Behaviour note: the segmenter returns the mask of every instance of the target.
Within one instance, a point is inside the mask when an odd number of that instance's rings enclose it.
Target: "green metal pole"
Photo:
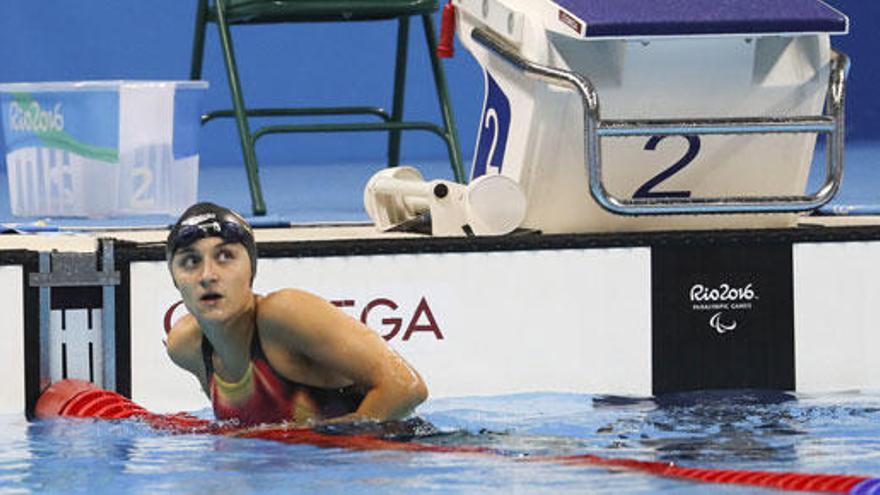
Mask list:
[[[223,50],[229,86],[233,101],[238,132],[240,137],[252,203],[252,211],[254,215],[264,215],[267,210],[263,199],[258,171],[258,165],[247,120],[246,111],[233,49],[230,30],[226,20],[224,0],[215,0],[215,7],[220,38]]]
[[[194,34],[191,63],[190,80],[197,80],[201,78],[204,54],[205,38],[205,30],[206,26],[208,9],[207,0],[199,0],[197,7]]]
[[[458,136],[453,113],[447,88],[447,84],[441,63],[436,53],[436,37],[431,15],[426,14],[422,16],[425,34],[431,61],[434,78],[445,128],[448,137],[447,144],[450,161],[456,181],[460,183],[466,183],[466,178],[464,172]]]
[[[394,84],[393,104],[391,117],[391,122],[401,122],[403,117],[403,111],[408,55],[409,23],[409,16],[404,16],[399,18]],[[397,167],[400,163],[401,141],[401,132],[396,130],[389,133],[388,156],[388,167]]]

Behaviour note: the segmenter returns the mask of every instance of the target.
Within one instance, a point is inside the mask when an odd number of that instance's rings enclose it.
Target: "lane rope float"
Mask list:
[[[590,454],[570,455],[552,455],[513,457],[486,447],[458,445],[441,445],[385,439],[373,434],[330,434],[307,428],[282,425],[268,425],[249,428],[198,418],[187,413],[161,414],[154,413],[115,392],[101,389],[87,381],[68,379],[53,383],[40,397],[35,408],[36,417],[42,419],[61,417],[96,418],[110,420],[137,419],[159,430],[175,434],[211,434],[242,438],[265,439],[286,443],[352,450],[388,450],[481,455],[506,458],[513,461],[550,463],[574,466],[596,466],[634,471],[665,477],[716,484],[730,484],[796,491],[836,493],[855,495],[880,495],[880,479],[867,476],[717,469],[679,466],[673,463],[620,458],[606,458]]]

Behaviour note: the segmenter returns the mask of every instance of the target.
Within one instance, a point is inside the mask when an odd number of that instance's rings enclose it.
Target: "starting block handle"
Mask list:
[[[743,118],[712,119],[604,121],[600,118],[599,96],[589,79],[578,73],[542,65],[523,58],[515,47],[491,31],[477,27],[470,34],[475,41],[528,75],[552,84],[574,88],[581,96],[584,112],[585,144],[585,159],[591,194],[598,204],[609,212],[622,215],[738,214],[747,213],[789,213],[815,210],[830,201],[838,191],[842,181],[844,163],[845,83],[850,63],[846,54],[835,51],[832,60],[828,94],[824,115],[815,117]],[[694,198],[619,198],[609,193],[603,184],[602,163],[599,143],[601,138],[660,135],[725,134],[780,134],[806,133],[827,134],[825,177],[821,187],[811,194],[790,196],[761,196]]]

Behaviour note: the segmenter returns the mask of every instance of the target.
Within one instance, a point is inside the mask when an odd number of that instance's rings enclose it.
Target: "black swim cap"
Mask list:
[[[210,237],[219,237],[228,242],[242,244],[246,249],[250,258],[252,272],[251,282],[256,274],[257,253],[252,228],[242,216],[233,210],[208,202],[202,202],[189,207],[181,216],[171,229],[166,242],[166,257],[170,267],[171,260],[178,249],[189,246],[200,239]]]

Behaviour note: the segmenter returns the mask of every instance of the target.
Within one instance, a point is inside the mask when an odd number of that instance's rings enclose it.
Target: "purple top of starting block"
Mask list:
[[[820,0],[553,0],[558,5],[566,9],[586,24],[586,37],[677,36],[692,35],[770,33],[845,33],[848,29],[848,18]]]

